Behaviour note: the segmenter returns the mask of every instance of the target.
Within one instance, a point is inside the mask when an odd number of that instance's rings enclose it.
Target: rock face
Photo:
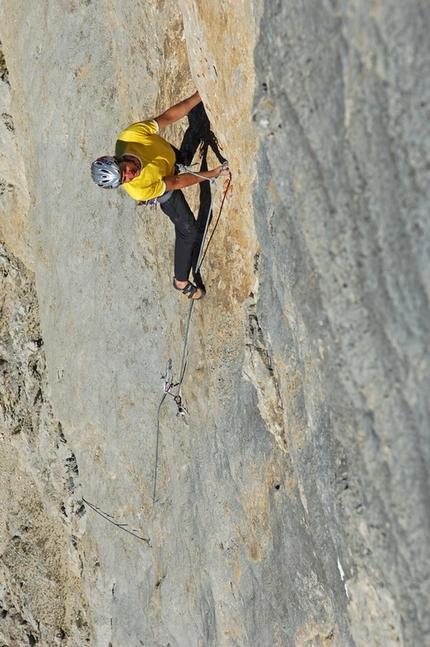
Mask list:
[[[430,645],[429,438],[429,136],[429,8],[418,2],[249,2],[180,0],[179,7],[166,2],[102,3],[4,0],[0,11],[1,68],[0,259],[2,266],[1,371],[0,644],[129,647],[245,646],[250,647],[377,647]],[[121,191],[101,192],[88,178],[91,159],[112,151],[117,134],[131,122],[155,115],[199,88],[211,125],[210,132],[200,109],[165,132],[172,144],[191,146],[195,161],[212,166],[227,157],[232,169],[232,183],[216,182],[209,246],[201,269],[209,296],[192,307],[182,391],[188,425],[178,418],[173,398],[163,396],[161,376],[170,357],[178,379],[190,306],[171,289],[173,230],[161,211],[137,206]],[[185,190],[197,215],[206,218],[210,186]],[[153,501],[157,429],[159,448],[155,505]]]
[[[33,277],[19,260],[7,253],[4,247],[0,245],[1,281],[1,376],[0,383],[1,405],[1,447],[0,458],[1,474],[0,543],[1,559],[0,582],[0,603],[1,613],[0,640],[2,645],[60,644],[67,632],[69,644],[84,645],[91,634],[88,625],[85,595],[81,586],[82,567],[78,544],[84,525],[84,506],[76,503],[76,488],[79,482],[76,459],[67,442],[60,423],[55,419],[47,396],[46,365]]]

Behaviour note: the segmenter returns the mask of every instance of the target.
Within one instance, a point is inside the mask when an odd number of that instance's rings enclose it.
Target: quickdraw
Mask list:
[[[173,397],[174,401],[178,408],[177,417],[180,417],[184,420],[185,424],[188,424],[184,416],[189,413],[186,408],[182,403],[182,399],[180,394],[174,394],[172,390],[180,385],[180,382],[175,383],[171,382],[172,359],[169,359],[166,368],[165,374],[160,378],[163,379],[163,392],[164,390],[163,400],[166,395],[170,395]]]
[[[157,208],[158,204],[158,202],[157,198],[155,198],[145,201],[137,201],[136,204],[138,206],[149,206],[152,208]]]

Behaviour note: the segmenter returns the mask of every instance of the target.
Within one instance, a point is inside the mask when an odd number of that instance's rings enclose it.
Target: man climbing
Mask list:
[[[171,220],[175,226],[176,237],[175,246],[173,287],[194,300],[205,297],[205,290],[189,281],[189,276],[198,235],[197,223],[181,189],[209,179],[229,175],[230,171],[227,167],[219,166],[211,170],[199,172],[199,176],[186,172],[177,175],[175,168],[180,153],[157,133],[165,127],[174,123],[189,113],[201,101],[198,91],[190,97],[171,107],[156,118],[132,124],[121,133],[117,141],[114,156],[103,156],[94,161],[91,168],[92,179],[101,188],[112,189],[121,185],[133,199],[140,201],[148,201],[156,198],[162,210]]]

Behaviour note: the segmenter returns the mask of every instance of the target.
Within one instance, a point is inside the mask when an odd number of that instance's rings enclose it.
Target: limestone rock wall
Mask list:
[[[324,500],[323,523],[337,552],[350,596],[347,611],[355,644],[428,644],[427,602],[429,594],[428,507],[429,446],[428,427],[429,341],[428,225],[430,140],[425,133],[429,114],[429,50],[426,32],[430,19],[428,7],[420,4],[350,2],[346,3],[310,3],[306,11],[287,5],[266,5],[261,36],[255,55],[259,79],[254,120],[262,137],[261,172],[254,196],[269,195],[272,204],[261,205],[266,217],[257,219],[257,234],[262,247],[259,304],[263,331],[275,358],[287,413],[287,439],[311,519],[319,519],[309,508],[308,493],[317,488]],[[280,331],[280,317],[286,317],[290,338]],[[298,396],[304,406],[296,408]],[[293,424],[297,415],[303,424]]]
[[[77,544],[84,528],[84,508],[76,495],[79,488],[79,472],[73,452],[68,444],[60,423],[53,414],[48,395],[48,378],[34,274],[34,258],[31,246],[28,216],[29,200],[26,179],[23,150],[18,144],[12,106],[12,93],[6,61],[1,50],[0,63],[0,139],[1,143],[0,168],[0,313],[0,556],[0,644],[5,645],[85,645],[90,638],[87,603],[82,584],[82,563]]]
[[[0,373],[1,422],[0,439],[1,500],[0,513],[0,616],[0,641],[2,645],[85,645],[90,635],[87,603],[82,584],[83,568],[77,544],[85,528],[83,505],[77,502],[79,487],[79,472],[75,457],[64,435],[61,424],[54,417],[48,398],[47,371],[33,276],[22,263],[0,245],[1,278]]]
[[[23,157],[17,146],[14,119],[11,113],[11,91],[8,71],[0,41],[0,108],[1,112],[0,127],[0,140],[2,153],[0,157],[0,206],[1,210],[0,233],[2,240],[6,241],[12,252],[16,254],[26,265],[29,269],[34,271],[34,260],[31,247],[27,216],[29,205],[29,199]]]
[[[427,645],[429,584],[428,299],[428,38],[429,13],[424,4],[356,0],[307,3],[185,0],[115,3],[72,0],[29,3],[4,0],[0,8],[2,139],[0,162],[2,265],[1,376],[2,438],[0,603],[2,607],[1,639],[5,645],[177,646],[316,647]],[[171,288],[173,231],[163,213],[135,205],[121,190],[101,192],[88,177],[91,159],[112,151],[117,134],[131,122],[157,114],[198,87],[213,131],[193,159],[210,166],[227,157],[233,172],[231,184],[218,181],[214,190],[214,232],[201,271],[209,294],[192,311],[183,395],[188,425],[177,418],[173,398],[162,399],[162,375],[169,357],[178,379],[189,308]],[[166,137],[177,146],[204,122],[197,114],[167,130]],[[208,185],[186,190],[196,214],[208,207]],[[153,500],[157,428],[160,440],[155,506]]]

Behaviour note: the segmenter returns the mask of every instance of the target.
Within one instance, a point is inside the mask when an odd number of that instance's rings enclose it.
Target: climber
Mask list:
[[[205,295],[205,290],[188,280],[198,236],[197,222],[181,190],[207,179],[230,175],[230,170],[225,166],[219,166],[211,170],[199,172],[199,176],[186,172],[177,175],[175,163],[181,163],[180,152],[158,134],[160,130],[187,115],[201,101],[198,91],[195,94],[173,106],[155,118],[132,124],[121,133],[117,141],[114,156],[103,156],[94,161],[91,168],[92,178],[97,185],[106,189],[112,189],[122,185],[129,195],[137,201],[149,202],[155,199],[164,213],[168,216],[175,226],[176,237],[175,244],[173,287],[192,299],[202,299]]]

